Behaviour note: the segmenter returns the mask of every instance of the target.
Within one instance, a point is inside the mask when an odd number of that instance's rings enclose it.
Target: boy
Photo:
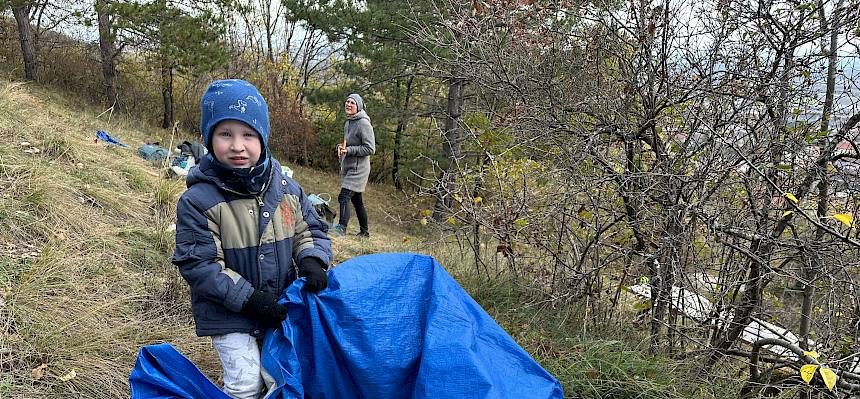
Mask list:
[[[260,358],[259,341],[267,329],[279,326],[286,316],[286,308],[277,302],[278,296],[296,277],[293,262],[298,266],[298,275],[307,278],[305,289],[316,293],[327,286],[326,268],[331,259],[331,247],[326,227],[297,183],[281,173],[281,167],[268,151],[269,123],[267,104],[256,88],[244,80],[222,80],[211,83],[201,98],[201,133],[209,154],[187,175],[187,189],[177,204],[176,249],[172,260],[190,287],[197,336],[211,336],[224,368],[224,391],[234,398],[256,398],[264,387]]]

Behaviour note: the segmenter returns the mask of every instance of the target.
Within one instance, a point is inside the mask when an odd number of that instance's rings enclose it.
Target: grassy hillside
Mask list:
[[[137,157],[135,148],[147,140],[159,139],[164,144],[181,140],[127,118],[108,114],[37,85],[17,83],[0,78],[0,133],[7,142],[0,149],[0,373],[0,398],[128,398],[127,377],[139,346],[169,341],[215,380],[220,368],[208,338],[195,337],[186,285],[169,261],[172,250],[175,200],[184,188],[183,180],[163,177],[160,167]],[[514,338],[563,382],[569,398],[642,398],[720,397],[720,388],[733,382],[718,380],[701,387],[686,375],[687,365],[646,356],[628,341],[590,339],[593,334],[567,309],[547,308],[503,279],[491,280],[471,274],[471,262],[454,246],[429,235],[417,221],[423,207],[409,202],[387,186],[371,186],[366,196],[371,222],[372,239],[345,237],[333,239],[337,262],[365,253],[397,251],[425,252],[434,255]],[[294,166],[295,176],[308,192],[337,194],[337,176]],[[126,150],[93,139],[100,128],[130,145]]]

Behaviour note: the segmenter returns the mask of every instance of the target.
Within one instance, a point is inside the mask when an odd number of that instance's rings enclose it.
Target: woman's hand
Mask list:
[[[338,144],[337,147],[337,151],[338,157],[342,158],[346,155],[347,151],[347,148],[341,144]]]

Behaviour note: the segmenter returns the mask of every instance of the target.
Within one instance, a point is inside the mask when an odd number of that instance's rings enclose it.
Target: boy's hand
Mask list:
[[[260,322],[268,326],[276,327],[286,318],[287,314],[286,307],[277,302],[278,297],[273,294],[258,290],[254,290],[252,294],[242,308],[242,312],[249,315]]]
[[[302,277],[306,277],[307,281],[304,287],[307,291],[316,293],[326,288],[327,286],[327,275],[322,263],[319,259],[311,257],[307,257],[302,259],[299,265],[299,275]]]

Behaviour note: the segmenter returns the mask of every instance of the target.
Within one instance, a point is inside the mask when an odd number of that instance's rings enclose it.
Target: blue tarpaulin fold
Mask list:
[[[97,138],[110,144],[125,148],[129,146],[121,142],[119,139],[118,139],[103,130],[99,130],[95,133]]]
[[[288,399],[425,398],[535,398],[562,399],[563,395],[560,383],[529,356],[456,282],[432,257],[415,254],[376,254],[351,259],[329,272],[329,287],[318,294],[309,294],[302,290],[303,279],[287,288],[281,300],[287,304],[289,316],[282,327],[267,334],[262,351],[263,366],[275,377],[277,388],[267,397]],[[143,347],[130,378],[132,398],[226,398],[194,365],[167,344]]]

